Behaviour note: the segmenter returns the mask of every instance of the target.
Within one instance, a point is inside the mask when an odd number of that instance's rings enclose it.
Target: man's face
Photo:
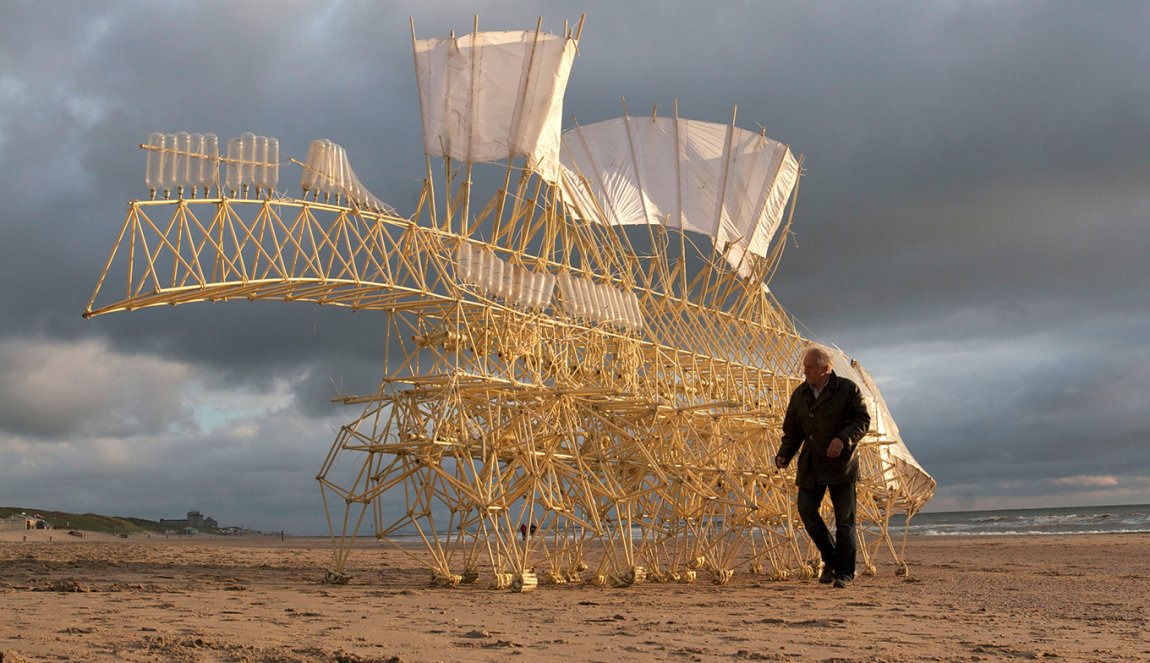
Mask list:
[[[820,365],[817,356],[812,353],[806,353],[803,358],[803,370],[806,381],[810,384],[817,386],[824,384],[831,372],[831,367]]]

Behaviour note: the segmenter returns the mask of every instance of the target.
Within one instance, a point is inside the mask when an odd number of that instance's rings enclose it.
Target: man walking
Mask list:
[[[802,362],[805,381],[792,393],[783,423],[781,445],[774,462],[779,469],[786,467],[797,452],[796,483],[798,488],[797,509],[806,531],[820,552],[824,565],[818,581],[825,584],[833,582],[835,587],[849,587],[853,582],[856,559],[855,523],[856,513],[856,485],[859,475],[858,457],[855,453],[858,442],[868,430],[870,417],[858,386],[833,372],[833,356],[824,346],[812,345],[803,350]],[[835,536],[833,541],[819,511],[823,496],[829,491],[835,517]]]

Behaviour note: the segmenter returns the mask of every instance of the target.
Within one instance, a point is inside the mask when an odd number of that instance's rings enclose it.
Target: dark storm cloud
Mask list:
[[[551,33],[588,12],[564,112],[586,124],[620,115],[623,96],[632,115],[670,114],[677,98],[680,116],[725,123],[737,103],[737,123],[788,143],[807,158],[791,237],[772,291],[816,336],[858,357],[875,375],[914,454],[941,482],[937,504],[949,507],[970,499],[1024,500],[1150,498],[1139,441],[1150,429],[1140,405],[1148,388],[1148,280],[1150,148],[1150,9],[1140,3],[718,3],[614,2],[439,5],[428,3],[75,3],[60,12],[23,2],[7,8],[0,31],[0,199],[4,201],[0,265],[0,454],[0,472],[36,467],[21,489],[4,473],[0,502],[30,502],[36,475],[71,481],[76,495],[131,510],[132,497],[116,491],[117,438],[192,454],[212,469],[212,486],[261,467],[243,518],[295,507],[275,500],[285,484],[314,498],[309,480],[339,424],[357,411],[329,403],[332,395],[375,390],[386,352],[382,316],[307,306],[232,303],[157,309],[84,321],[79,317],[123,220],[126,200],[145,197],[141,144],[152,130],[214,132],[223,140],[249,130],[281,139],[281,156],[303,157],[311,139],[328,138],[344,145],[362,182],[405,214],[413,212],[425,170],[407,16],[421,38],[470,32],[476,12],[481,29],[531,29],[540,15]],[[81,488],[83,469],[43,450],[71,444],[69,453],[106,459],[106,469]],[[226,394],[247,409],[245,429],[220,425],[213,395]],[[157,457],[141,452],[131,462],[136,482],[154,482]],[[170,511],[226,509],[227,494],[215,503],[164,505]],[[284,167],[279,189],[294,194],[298,169]],[[192,501],[207,479],[181,483],[180,499]],[[280,444],[287,450],[272,469],[266,450]]]
[[[911,89],[876,107],[893,112],[884,125],[874,125],[874,140],[852,160],[843,162],[833,145],[813,146],[803,190],[808,223],[795,228],[800,244],[831,257],[850,251],[854,267],[880,262],[879,283],[851,280],[879,291],[901,293],[898,280],[914,277],[921,293],[969,284],[968,296],[992,297],[991,284],[1006,288],[1006,293],[1039,294],[1054,286],[1073,288],[1077,282],[1096,286],[1094,260],[1104,255],[1130,262],[1136,249],[1128,241],[1138,234],[1134,219],[1145,218],[1148,204],[1138,191],[1148,172],[1146,160],[1130,147],[1150,144],[1150,119],[1133,111],[1150,101],[1145,92],[1127,108],[1107,99],[1086,122],[1073,110],[1083,93],[1098,99],[1107,93],[1094,91],[1101,79],[1116,79],[1115,87],[1125,87],[1128,53],[1120,35],[1115,46],[1101,49],[1083,67],[1047,73],[1031,59],[1005,58],[955,78],[945,77],[937,84],[951,87],[944,115],[920,103]],[[1031,43],[1044,36],[1056,42],[1090,39],[1088,34],[1013,34],[1019,51],[1033,50]],[[802,260],[788,261],[783,274],[795,274],[797,282],[813,281]],[[1105,208],[1120,228],[1108,228],[1095,212]],[[1054,77],[1041,93],[1035,93],[1033,80]],[[999,78],[1016,81],[1016,91],[1002,91]],[[1125,90],[1109,94],[1117,100],[1129,96]],[[823,223],[833,223],[834,232],[823,232]],[[818,158],[824,151],[832,157],[829,163]]]

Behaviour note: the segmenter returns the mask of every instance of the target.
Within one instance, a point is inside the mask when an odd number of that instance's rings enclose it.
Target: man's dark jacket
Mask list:
[[[818,484],[834,484],[856,482],[859,476],[859,466],[856,451],[858,441],[865,435],[870,423],[870,417],[859,389],[851,380],[837,376],[833,371],[817,400],[811,387],[805,381],[792,393],[783,424],[779,455],[787,464],[801,448],[796,468],[796,484],[803,488],[813,488]],[[843,452],[836,458],[827,457],[828,446],[836,436],[844,442]]]

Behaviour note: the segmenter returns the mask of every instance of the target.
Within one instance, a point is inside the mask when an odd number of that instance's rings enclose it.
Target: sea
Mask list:
[[[927,512],[916,514],[910,521],[909,534],[925,536],[972,535],[1068,535],[1142,533],[1150,532],[1150,505],[1080,507],[946,512]],[[901,532],[903,524],[902,517],[891,517],[891,531]]]
[[[1068,535],[1150,533],[1150,505],[1125,505],[1121,506],[1100,506],[918,513],[912,519],[907,533],[918,536],[1041,535]],[[420,536],[412,532],[405,531],[388,537],[394,541],[421,542]],[[904,519],[900,514],[892,516],[890,526],[891,535],[902,535]],[[636,536],[641,536],[641,530],[635,529]]]

